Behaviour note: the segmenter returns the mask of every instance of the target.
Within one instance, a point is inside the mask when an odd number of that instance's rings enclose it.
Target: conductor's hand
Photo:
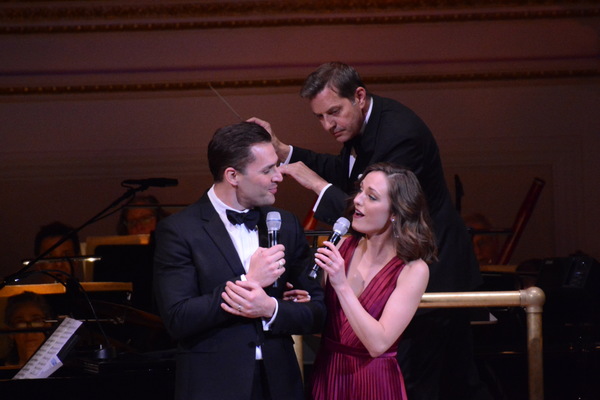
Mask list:
[[[285,248],[282,244],[278,244],[269,248],[265,248],[259,247],[251,257],[248,271],[246,275],[247,280],[257,283],[261,287],[266,287],[272,285],[285,271],[284,264],[285,266],[284,252]]]
[[[255,123],[261,126],[270,134],[272,139],[272,143],[276,151],[279,161],[282,162],[286,160],[289,154],[290,150],[289,145],[284,143],[279,140],[277,136],[273,132],[273,131],[269,122],[260,119],[255,117],[252,117],[245,122]]]
[[[275,310],[275,305],[276,301],[267,295],[266,293],[257,283],[249,281],[237,281],[234,283],[230,281],[226,283],[225,291],[221,294],[224,301],[221,305],[222,309],[229,313],[249,318],[271,318]]]
[[[295,179],[299,184],[308,189],[311,190],[317,194],[319,194],[328,183],[316,173],[305,165],[302,161],[280,166],[279,171],[284,175],[288,175]]]
[[[311,300],[311,297],[308,291],[300,289],[293,289],[293,285],[289,282],[286,282],[286,286],[287,290],[283,293],[283,300],[287,301],[298,302],[307,302]]]

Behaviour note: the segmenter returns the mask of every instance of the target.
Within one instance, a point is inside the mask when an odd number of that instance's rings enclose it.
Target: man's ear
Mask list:
[[[238,171],[232,167],[228,167],[224,172],[224,179],[231,185],[235,187],[237,187],[238,183],[237,181],[238,177]]]
[[[367,93],[365,88],[363,87],[358,87],[355,91],[355,96],[353,104],[359,103],[358,104],[361,108],[365,106],[367,97]]]

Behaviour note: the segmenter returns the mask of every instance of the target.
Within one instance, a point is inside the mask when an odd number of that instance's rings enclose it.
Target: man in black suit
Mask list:
[[[298,219],[290,213],[279,209],[282,225],[279,234],[279,244],[268,247],[265,218],[275,200],[275,193],[282,176],[277,167],[277,157],[268,132],[255,123],[241,123],[217,130],[208,147],[209,166],[215,183],[196,203],[160,222],[156,232],[155,269],[155,291],[161,316],[169,332],[178,342],[176,370],[176,399],[303,399],[303,385],[291,335],[320,332],[325,316],[323,292],[319,284],[307,278],[313,259]],[[292,283],[294,287],[308,291],[311,302],[282,301],[286,281]]]
[[[322,65],[305,79],[301,93],[302,97],[308,99],[312,111],[322,125],[343,147],[338,155],[322,154],[283,143],[273,133],[269,123],[255,118],[249,120],[260,124],[271,133],[279,159],[286,164],[280,167],[281,172],[292,177],[306,188],[315,192],[319,196],[313,210],[318,220],[331,224],[344,213],[348,199],[355,189],[355,183],[367,166],[379,162],[391,162],[412,170],[418,178],[426,196],[436,235],[439,261],[431,264],[427,292],[471,291],[481,284],[481,276],[466,227],[452,204],[446,184],[437,144],[428,127],[412,110],[394,100],[373,95],[367,91],[357,72],[350,66],[335,62]],[[467,398],[488,398],[487,390],[480,384],[474,364],[471,334],[467,311],[459,309],[442,309],[434,311],[420,310],[404,335],[399,347],[398,358],[405,380],[409,399]]]

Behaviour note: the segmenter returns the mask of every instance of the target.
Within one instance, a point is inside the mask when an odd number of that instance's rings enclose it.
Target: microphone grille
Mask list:
[[[281,226],[281,216],[279,212],[275,211],[270,211],[272,212],[268,212],[266,219],[266,223],[268,231],[280,230]]]
[[[340,217],[335,223],[333,227],[333,230],[341,235],[345,235],[348,231],[351,224],[349,220],[343,217]]]

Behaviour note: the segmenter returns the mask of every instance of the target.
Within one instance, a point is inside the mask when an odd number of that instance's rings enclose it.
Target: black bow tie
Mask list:
[[[243,224],[247,227],[248,230],[254,230],[260,218],[260,211],[252,209],[246,213],[237,212],[232,210],[226,210],[226,214],[229,221],[234,225]]]

